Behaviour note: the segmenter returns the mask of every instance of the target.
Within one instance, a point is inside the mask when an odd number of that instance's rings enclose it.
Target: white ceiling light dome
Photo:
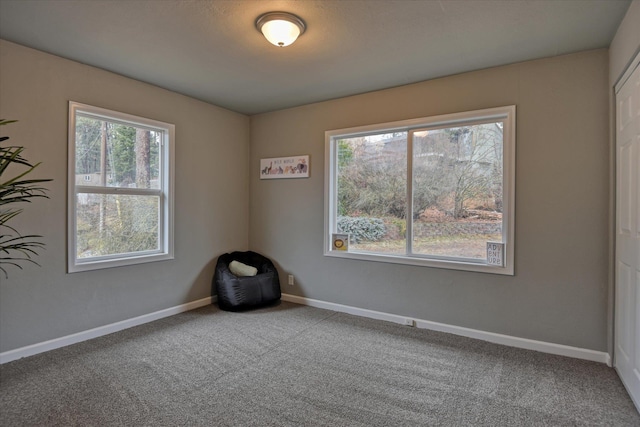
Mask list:
[[[295,15],[285,12],[268,12],[258,17],[255,24],[257,29],[261,32],[269,42],[279,47],[284,47],[293,43],[300,35],[304,33],[306,29],[306,25],[302,19]]]

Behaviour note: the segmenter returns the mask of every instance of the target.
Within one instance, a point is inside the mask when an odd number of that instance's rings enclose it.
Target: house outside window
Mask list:
[[[515,106],[503,107],[345,129],[326,131],[325,158],[325,255],[329,256],[501,274],[514,275]],[[344,236],[348,236],[348,246],[343,245]],[[339,248],[333,242],[339,237]]]
[[[174,125],[136,116],[70,101],[69,105],[68,222],[68,271],[72,272],[158,261],[173,258],[173,181]]]

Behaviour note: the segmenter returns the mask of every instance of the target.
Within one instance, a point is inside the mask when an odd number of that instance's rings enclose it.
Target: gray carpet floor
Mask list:
[[[602,364],[545,354],[284,302],[276,306],[242,313],[222,312],[212,305],[71,346],[0,365],[0,426],[437,426],[640,426],[640,417],[614,370]]]

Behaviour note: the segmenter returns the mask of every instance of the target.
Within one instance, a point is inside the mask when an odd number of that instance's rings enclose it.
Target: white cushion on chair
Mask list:
[[[229,265],[229,269],[234,275],[239,276],[255,276],[257,273],[257,268],[242,263],[234,260]]]

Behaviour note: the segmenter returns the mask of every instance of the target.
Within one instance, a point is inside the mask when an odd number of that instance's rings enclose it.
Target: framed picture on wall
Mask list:
[[[297,178],[308,178],[310,168],[309,159],[309,155],[302,155],[298,156],[271,158],[260,159],[260,179],[274,179]]]

